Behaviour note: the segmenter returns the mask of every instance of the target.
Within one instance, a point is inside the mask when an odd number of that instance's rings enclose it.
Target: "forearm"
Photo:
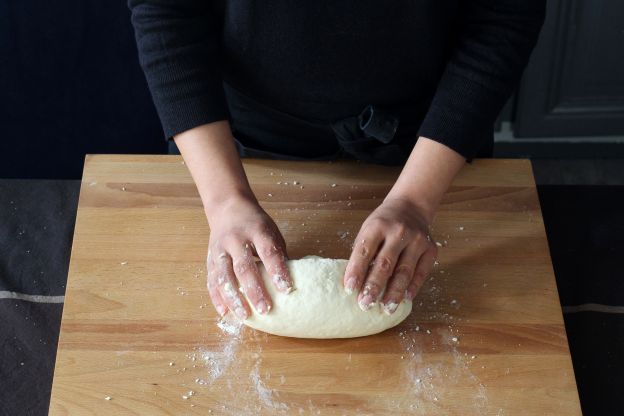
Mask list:
[[[294,286],[285,262],[287,258],[285,243],[276,225],[258,204],[248,182],[227,121],[219,121],[195,127],[173,137],[183,156],[201,197],[210,229],[210,236],[207,260],[207,287],[212,301],[221,317],[229,310],[244,320],[252,313],[248,300],[258,314],[266,314],[271,310],[272,301],[257,267],[255,257],[259,257],[278,291],[290,294]]]
[[[229,122],[225,121],[220,121],[199,126],[175,136],[174,139],[186,163],[196,185],[209,220],[212,214],[232,201],[242,199],[255,200],[247,179],[231,133]]]
[[[428,137],[445,144],[468,159],[473,158],[477,152],[492,137],[492,127],[503,106],[520,80],[522,71],[528,62],[530,54],[536,42],[544,17],[546,0],[481,0],[458,2],[459,9],[457,25],[459,30],[444,71],[438,83],[437,90],[429,106],[429,110],[420,127],[419,136]]]
[[[400,199],[407,200],[419,208],[429,224],[432,222],[438,207],[449,186],[465,162],[465,158],[445,145],[424,137],[420,137],[415,146],[405,166],[386,199]]]
[[[141,65],[146,77],[147,82],[166,137],[170,138],[194,127],[226,119],[228,115],[228,109],[224,94],[220,62],[221,38],[219,15],[212,1],[198,0],[128,0]]]

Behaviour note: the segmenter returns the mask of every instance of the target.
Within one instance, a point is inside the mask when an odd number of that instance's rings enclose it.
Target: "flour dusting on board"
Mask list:
[[[277,410],[289,410],[289,406],[287,404],[277,401],[279,394],[276,390],[268,388],[260,376],[260,366],[262,359],[258,357],[254,366],[250,374],[250,379],[254,385],[259,398],[266,407]]]
[[[211,409],[215,414],[248,416],[260,414],[263,408],[270,409],[272,414],[287,415],[290,408],[287,403],[280,401],[280,393],[268,385],[271,375],[267,370],[263,370],[263,346],[268,340],[268,336],[262,333],[248,332],[242,340],[244,327],[242,323],[230,313],[216,322],[216,333],[217,343],[197,348],[197,353],[187,355],[191,362],[197,362],[204,367],[205,371],[202,376],[194,379],[197,393],[201,395],[203,389],[212,390],[217,389],[222,404]],[[277,375],[275,379],[281,385],[286,384],[286,378],[282,375]],[[248,379],[240,378],[241,374],[248,374]],[[186,395],[186,400],[190,400],[192,396]]]
[[[393,399],[371,397],[354,412],[344,414],[375,414],[375,410],[382,408],[408,414],[424,415],[439,411],[458,399],[456,391],[462,390],[463,414],[470,415],[486,414],[490,411],[485,385],[471,372],[471,365],[476,365],[477,356],[461,353],[461,335],[453,324],[456,318],[439,313],[429,313],[428,317],[432,321],[416,325],[405,325],[388,338],[388,348],[398,350],[397,357],[402,373],[397,388],[404,392],[401,398]],[[202,389],[217,391],[222,404],[214,408],[215,414],[234,415],[254,415],[265,412],[278,415],[300,414],[329,415],[336,407],[328,406],[327,397],[315,400],[312,392],[305,401],[289,398],[288,391],[289,378],[280,373],[275,373],[275,366],[268,363],[265,352],[273,337],[247,328],[233,318],[228,317],[217,321],[218,343],[209,348],[205,346],[198,349],[200,363],[204,363],[205,371],[204,376],[195,380],[198,393],[202,394]],[[345,353],[345,366],[340,371],[347,381],[361,376],[361,364],[357,354]],[[415,307],[423,308],[435,301],[439,303],[444,301],[436,282],[432,282],[423,291],[420,297],[422,304],[416,302]],[[371,383],[385,383],[383,378],[371,379]],[[435,358],[430,354],[426,357],[424,351],[437,353]]]
[[[225,344],[222,351],[205,351],[201,352],[201,357],[204,361],[208,370],[208,379],[202,384],[211,384],[225,373],[230,366],[236,353],[237,345],[233,343]]]
[[[226,334],[235,336],[240,334],[240,331],[243,325],[241,321],[237,321],[232,319],[230,315],[226,315],[226,316],[222,318],[217,322],[217,326]]]
[[[196,360],[201,374],[194,382],[196,396],[187,396],[189,401],[196,400],[198,410],[202,394],[209,394],[218,401],[209,403],[213,414],[242,416],[262,414],[285,415],[323,415],[328,414],[363,415],[379,414],[380,409],[398,414],[425,415],[435,413],[451,413],[460,403],[462,415],[496,414],[500,410],[489,403],[486,385],[473,373],[474,369],[483,367],[474,351],[462,348],[461,318],[461,298],[445,294],[452,276],[452,270],[441,270],[439,265],[414,302],[412,318],[384,335],[384,350],[396,352],[396,362],[386,361],[385,367],[378,367],[382,372],[368,375],[366,380],[362,380],[367,359],[357,352],[362,339],[344,340],[330,346],[344,354],[344,366],[336,368],[336,361],[315,363],[314,370],[317,375],[303,398],[301,394],[301,386],[294,390],[291,383],[305,383],[306,374],[300,374],[296,357],[281,354],[274,348],[283,344],[274,337],[248,328],[229,314],[211,325],[206,336],[206,342],[191,355],[191,361]],[[347,392],[333,395],[336,381],[331,374],[340,373],[341,384],[357,386],[364,383],[374,391],[376,386],[385,386],[390,375],[396,384],[394,392],[403,392],[389,397],[384,395],[352,396]],[[300,340],[302,348],[313,343],[320,345],[313,340]]]
[[[201,358],[204,362],[208,370],[207,379],[200,379],[204,383],[198,382],[198,384],[211,384],[225,373],[230,367],[235,356],[240,342],[239,338],[242,322],[238,322],[228,315],[217,322],[218,328],[222,331],[224,336],[220,337],[223,341],[218,349],[214,350],[200,350]]]
[[[414,303],[414,310],[417,315],[427,316],[427,320],[419,325],[409,326],[398,333],[404,356],[403,378],[406,382],[404,401],[396,404],[399,409],[408,410],[413,414],[425,415],[446,407],[447,403],[456,403],[462,399],[462,414],[477,415],[489,413],[487,392],[485,386],[471,371],[471,366],[478,357],[461,352],[461,335],[455,325],[458,319],[448,313],[434,312],[419,313],[419,309],[446,302],[456,311],[460,308],[460,303],[455,299],[449,300],[445,298],[441,287],[447,287],[445,279],[452,278],[448,272],[436,274],[445,278],[432,277]],[[432,358],[430,354],[425,361],[423,351],[439,353],[439,358]],[[454,394],[459,390],[463,392],[461,398]],[[464,400],[467,395],[471,400]]]

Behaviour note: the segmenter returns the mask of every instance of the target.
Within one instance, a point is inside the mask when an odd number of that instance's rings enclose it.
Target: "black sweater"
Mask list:
[[[420,106],[426,109],[418,123],[418,134],[443,143],[468,158],[473,156],[484,141],[492,137],[492,126],[500,110],[516,85],[527,62],[544,18],[545,0],[321,0],[313,1],[275,0],[256,1],[246,0],[211,1],[207,0],[129,0],[141,62],[166,136],[171,136],[202,124],[229,118],[223,87],[224,81],[261,103],[304,119],[330,121],[358,114],[368,103],[383,106]]]

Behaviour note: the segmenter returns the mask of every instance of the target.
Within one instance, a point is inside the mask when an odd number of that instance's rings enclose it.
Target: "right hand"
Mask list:
[[[221,204],[207,215],[210,228],[210,235],[207,262],[208,279],[207,284],[211,299],[218,313],[223,317],[230,309],[239,319],[246,319],[252,312],[241,291],[243,291],[256,311],[261,314],[268,313],[272,306],[272,301],[264,285],[261,275],[254,259],[254,254],[260,258],[278,291],[288,293],[293,290],[293,283],[285,263],[287,258],[285,242],[277,226],[267,213],[260,207],[257,201],[246,198],[236,198]]]

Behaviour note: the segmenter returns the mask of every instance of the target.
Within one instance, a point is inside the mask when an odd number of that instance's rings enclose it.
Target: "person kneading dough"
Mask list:
[[[166,138],[174,140],[197,186],[211,231],[207,256],[208,290],[215,308],[222,316],[230,311],[250,325],[284,335],[325,337],[365,335],[393,325],[405,316],[436,259],[436,246],[428,231],[443,196],[465,161],[492,154],[494,121],[519,81],[534,46],[545,15],[545,0],[407,1],[290,1],[129,0],[139,56]],[[240,157],[298,160],[356,159],[369,163],[404,166],[401,174],[381,204],[363,221],[348,261],[305,259],[288,263],[286,243],[272,218],[264,211],[251,190]],[[308,270],[312,262],[323,266],[322,276]],[[301,319],[294,327],[286,319]]]

